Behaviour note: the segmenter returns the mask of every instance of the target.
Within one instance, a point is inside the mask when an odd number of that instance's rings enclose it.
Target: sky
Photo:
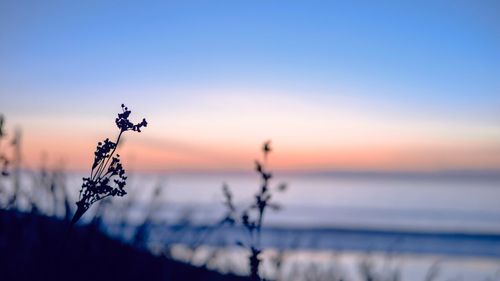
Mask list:
[[[167,1],[20,1],[0,0],[0,111],[6,118],[6,127],[11,134],[17,128],[22,129],[24,164],[31,168],[48,158],[51,163],[61,163],[69,169],[87,170],[90,166],[97,141],[117,135],[114,119],[123,102],[132,109],[131,119],[139,121],[145,116],[150,125],[140,134],[127,134],[120,152],[126,163],[140,170],[177,171],[250,170],[263,141],[272,139],[274,149],[270,164],[276,169],[315,171],[395,171],[500,170],[500,12],[499,1]]]

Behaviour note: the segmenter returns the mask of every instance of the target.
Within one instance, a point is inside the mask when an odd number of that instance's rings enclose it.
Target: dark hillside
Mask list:
[[[63,221],[43,216],[10,211],[0,210],[0,280],[69,280],[76,281],[121,280],[214,280],[247,280],[246,278],[230,275],[225,275],[203,268],[190,265],[163,257],[159,257],[109,238],[91,226],[76,227],[66,241],[67,223]]]

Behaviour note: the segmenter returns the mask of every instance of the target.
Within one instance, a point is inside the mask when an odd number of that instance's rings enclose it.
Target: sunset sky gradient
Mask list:
[[[88,170],[97,141],[117,135],[114,119],[123,102],[133,110],[131,118],[139,121],[145,116],[150,124],[142,134],[127,134],[121,153],[127,163],[139,170],[176,171],[249,170],[263,140],[272,139],[275,149],[272,163],[275,169],[317,171],[387,171],[500,170],[500,6],[498,1],[368,1],[338,3],[326,1],[82,1],[0,1],[0,112],[7,117],[7,129],[21,128],[23,135],[23,155],[27,166],[36,166],[46,156],[52,164],[62,162],[69,169]]]

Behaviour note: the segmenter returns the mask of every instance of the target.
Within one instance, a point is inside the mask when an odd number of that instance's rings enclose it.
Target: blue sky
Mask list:
[[[224,128],[224,118],[238,119],[238,112],[252,113],[246,106],[259,107],[259,101],[266,104],[259,114],[273,118],[271,107],[288,109],[290,115],[303,116],[310,111],[289,104],[298,104],[324,112],[318,119],[351,118],[349,124],[373,119],[374,127],[368,126],[366,133],[381,126],[387,130],[414,126],[422,140],[431,134],[439,139],[441,128],[446,129],[440,142],[455,145],[474,142],[474,146],[492,147],[496,154],[500,126],[500,4],[495,1],[304,1],[84,1],[0,1],[0,83],[1,111],[26,130],[33,129],[36,120],[46,120],[45,133],[55,129],[47,124],[71,130],[71,124],[56,124],[61,117],[71,119],[76,126],[86,126],[80,120],[106,118],[116,105],[125,102],[162,121],[174,118],[178,124],[189,123],[191,133],[176,135],[176,126],[165,126],[173,133],[167,137],[181,143],[191,138],[211,139],[210,135],[196,135],[197,127],[204,127],[203,123],[191,124],[189,115],[222,123],[213,132],[239,129],[229,124]],[[282,138],[289,140],[293,131],[293,124],[276,120],[276,125],[291,127],[282,133]],[[227,111],[230,117],[213,113],[226,104],[236,109]],[[319,127],[309,138],[323,138]],[[160,139],[168,138],[157,130],[151,136]],[[289,146],[300,151],[300,143],[310,143],[304,140]],[[343,112],[340,117],[329,116],[328,112]],[[262,134],[272,135],[273,129]],[[243,121],[248,126],[260,126]],[[222,138],[223,143],[231,140]]]

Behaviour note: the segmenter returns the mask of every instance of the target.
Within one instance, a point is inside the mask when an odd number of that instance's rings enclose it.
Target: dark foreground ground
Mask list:
[[[224,275],[201,267],[197,267],[163,257],[159,257],[109,238],[91,226],[77,227],[68,236],[68,226],[66,222],[48,217],[10,211],[0,210],[0,280],[64,280],[79,281],[118,280],[122,281],[131,280],[137,281],[142,280],[216,280],[220,281],[231,280],[248,280],[247,278],[230,275]]]

